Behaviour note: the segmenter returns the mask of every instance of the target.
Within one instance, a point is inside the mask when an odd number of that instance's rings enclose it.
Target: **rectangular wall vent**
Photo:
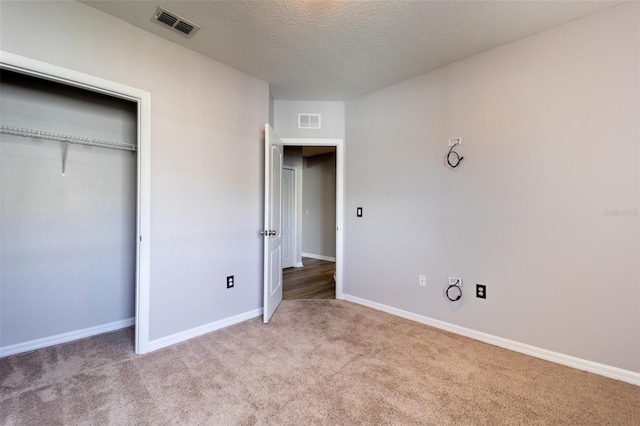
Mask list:
[[[151,20],[153,21],[169,27],[187,37],[190,38],[198,31],[200,27],[185,19],[184,19],[177,15],[162,8],[158,7],[154,15]]]
[[[321,129],[321,114],[300,113],[298,116],[298,129]]]

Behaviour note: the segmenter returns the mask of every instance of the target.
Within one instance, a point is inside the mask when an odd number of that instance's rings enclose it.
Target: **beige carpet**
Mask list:
[[[200,424],[205,425],[315,425],[388,424],[461,425],[536,424],[559,425],[640,425],[640,388],[509,351],[346,302],[331,300],[291,300],[282,302],[269,326],[257,318],[141,357],[132,354],[132,329],[125,330],[0,359],[1,392],[0,423],[6,425]]]

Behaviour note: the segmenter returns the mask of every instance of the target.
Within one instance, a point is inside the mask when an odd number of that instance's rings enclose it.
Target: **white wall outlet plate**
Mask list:
[[[463,285],[463,282],[461,278],[451,277],[448,278],[449,285],[456,285],[460,287],[464,286]]]
[[[461,145],[462,141],[461,138],[452,138],[454,139],[449,139],[449,143],[448,144],[450,147],[456,145]]]
[[[424,287],[426,287],[426,276],[424,275],[419,275],[419,286]]]

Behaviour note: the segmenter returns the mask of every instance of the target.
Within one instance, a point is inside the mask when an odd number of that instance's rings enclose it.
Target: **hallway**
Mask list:
[[[335,283],[334,279],[335,271],[335,262],[303,257],[304,268],[288,268],[283,270],[283,299],[335,299]]]

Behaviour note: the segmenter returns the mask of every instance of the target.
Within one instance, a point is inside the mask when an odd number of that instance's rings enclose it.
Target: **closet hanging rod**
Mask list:
[[[132,144],[94,139],[84,137],[74,136],[50,132],[32,129],[21,128],[12,126],[0,125],[0,133],[5,134],[23,137],[43,139],[69,143],[74,144],[121,150],[133,151],[137,151],[137,146]]]

